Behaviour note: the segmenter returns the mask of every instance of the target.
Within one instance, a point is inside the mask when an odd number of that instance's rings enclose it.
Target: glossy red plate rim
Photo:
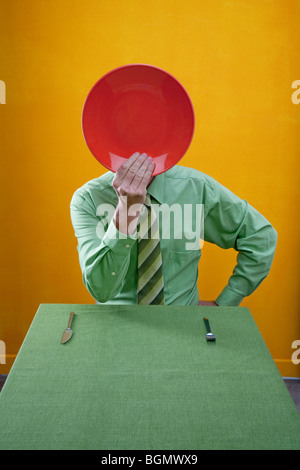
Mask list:
[[[81,121],[81,126],[85,142],[95,159],[102,165],[109,170],[115,172],[110,167],[110,166],[99,160],[94,154],[85,136],[83,125],[84,113],[86,104],[94,90],[98,85],[102,81],[108,76],[119,70],[137,66],[149,67],[149,68],[158,70],[173,79],[184,92],[188,101],[190,105],[192,117],[192,129],[190,138],[186,146],[185,152],[181,156],[178,161],[172,164],[166,166],[162,171],[156,172],[154,168],[153,176],[163,173],[171,168],[177,164],[186,153],[190,146],[192,142],[194,136],[195,130],[195,113],[193,104],[191,99],[186,89],[177,78],[167,71],[160,67],[149,64],[143,63],[132,63],[116,67],[112,69],[99,78],[94,84],[88,93],[86,97],[82,108]],[[127,158],[122,157],[118,157],[125,161]]]

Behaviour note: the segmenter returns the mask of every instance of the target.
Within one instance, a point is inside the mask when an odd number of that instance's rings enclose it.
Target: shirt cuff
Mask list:
[[[228,286],[226,286],[221,293],[217,298],[215,301],[219,306],[239,306],[242,301],[244,298],[244,296],[235,292]]]
[[[129,253],[131,249],[135,243],[137,239],[137,231],[132,235],[125,234],[121,232],[119,232],[114,223],[112,219],[109,224],[108,228],[102,240],[102,242],[117,254],[122,255]]]

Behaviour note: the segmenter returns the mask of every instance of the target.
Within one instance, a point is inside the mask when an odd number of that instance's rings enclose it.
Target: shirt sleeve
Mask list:
[[[232,248],[237,251],[237,263],[227,284],[215,301],[218,305],[229,306],[238,306],[246,296],[250,295],[261,283],[269,273],[275,252],[277,240],[277,233],[270,223],[255,209],[246,201],[241,199],[217,182],[213,181],[208,190],[207,195],[208,202],[206,207],[208,207],[204,223],[204,239],[225,249]]]
[[[136,242],[137,234],[127,235],[119,232],[115,226],[112,218],[108,223],[106,219],[98,217],[94,208],[88,204],[82,196],[74,195],[70,206],[72,222],[78,242],[78,246],[79,260],[83,278],[83,282],[90,293],[98,302],[106,302],[114,298],[121,290],[129,265],[131,251]]]

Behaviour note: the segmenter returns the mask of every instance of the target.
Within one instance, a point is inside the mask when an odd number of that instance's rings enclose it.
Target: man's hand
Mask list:
[[[151,181],[154,168],[154,164],[151,158],[144,153],[143,154],[135,153],[117,170],[112,184],[118,196],[118,202],[114,217],[114,222],[117,229],[121,232],[131,235],[135,232],[139,216],[146,198],[147,191],[147,187]]]
[[[199,300],[198,305],[203,306],[218,306],[218,304],[214,301],[203,301]]]

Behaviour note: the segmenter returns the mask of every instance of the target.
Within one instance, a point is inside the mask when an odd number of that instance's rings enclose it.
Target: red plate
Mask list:
[[[153,176],[162,173],[176,164],[186,152],[193,138],[195,122],[194,112],[191,100],[183,87],[173,76],[161,69],[153,66],[141,64],[132,64],[115,69],[104,76],[95,84],[89,93],[84,104],[82,116],[82,127],[85,140],[91,152],[98,161],[111,171],[116,172],[120,165],[135,152],[144,152],[153,158],[155,165]]]

